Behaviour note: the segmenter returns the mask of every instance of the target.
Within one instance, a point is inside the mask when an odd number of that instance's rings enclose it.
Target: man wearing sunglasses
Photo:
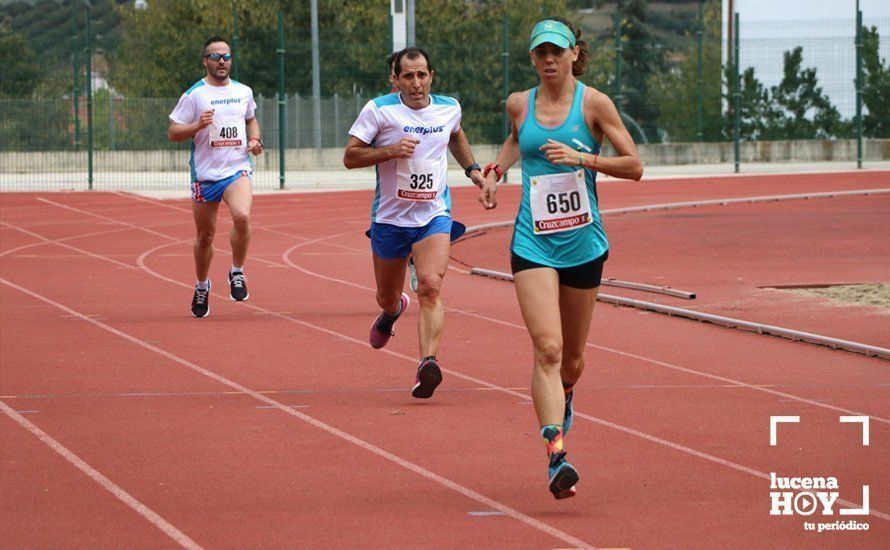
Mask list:
[[[208,276],[213,254],[213,244],[220,201],[226,201],[234,223],[230,235],[233,261],[228,276],[231,300],[246,301],[249,295],[243,270],[251,235],[250,216],[252,201],[252,161],[248,154],[259,155],[263,150],[259,124],[255,117],[256,104],[250,87],[230,79],[232,56],[229,45],[224,38],[215,35],[204,43],[202,62],[207,75],[186,91],[169,117],[171,121],[168,134],[171,141],[192,140],[190,160],[191,175],[192,207],[197,233],[194,249],[195,267],[197,281],[191,307],[193,317],[209,316],[209,299],[211,284]]]

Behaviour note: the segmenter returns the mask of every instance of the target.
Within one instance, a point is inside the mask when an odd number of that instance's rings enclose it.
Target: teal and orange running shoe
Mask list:
[[[550,455],[549,470],[549,490],[557,500],[569,498],[575,496],[576,492],[575,486],[579,480],[579,475],[573,466],[565,460],[566,452],[557,452]]]

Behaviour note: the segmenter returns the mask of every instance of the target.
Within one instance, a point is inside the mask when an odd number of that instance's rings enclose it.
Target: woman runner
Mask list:
[[[534,365],[531,390],[542,437],[545,441],[549,463],[549,489],[557,500],[574,496],[579,474],[565,458],[564,438],[573,423],[573,389],[584,369],[584,348],[609,246],[599,214],[595,179],[598,171],[619,178],[640,180],[643,168],[634,144],[609,96],[583,84],[574,77],[584,74],[590,50],[573,25],[565,19],[554,17],[537,22],[531,33],[530,57],[541,83],[535,88],[510,95],[506,106],[513,128],[494,162],[487,166],[480,201],[486,209],[496,208],[497,181],[521,156],[522,166],[522,195],[511,244],[511,264],[520,308],[534,347]],[[608,138],[617,155],[601,159],[599,151],[604,138]]]

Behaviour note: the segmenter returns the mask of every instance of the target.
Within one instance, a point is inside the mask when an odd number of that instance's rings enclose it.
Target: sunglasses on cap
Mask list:
[[[205,55],[205,59],[206,58],[216,62],[223,61],[230,61],[232,57],[231,53],[222,54],[216,53],[212,53]]]

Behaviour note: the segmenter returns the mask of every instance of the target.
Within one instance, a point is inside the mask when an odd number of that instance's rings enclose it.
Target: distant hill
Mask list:
[[[24,35],[37,53],[42,63],[63,62],[67,63],[70,58],[75,17],[82,49],[84,14],[84,0],[0,0],[0,20],[6,21],[14,31]],[[660,46],[666,50],[679,51],[690,40],[685,33],[694,31],[697,5],[697,0],[662,0],[648,2],[647,21]],[[134,0],[88,0],[92,8],[92,30],[98,47],[110,52],[117,42],[117,34],[120,18],[116,9],[117,5],[130,4]],[[594,39],[607,39],[613,28],[614,3],[610,2],[599,9],[593,9],[594,0],[577,0],[568,2],[569,6],[578,10],[578,18],[585,36]],[[76,15],[72,9],[76,6]]]
[[[648,2],[646,21],[659,46],[666,51],[682,51],[694,37],[698,0],[663,0]],[[591,7],[596,3],[591,0],[570,2],[569,4],[578,10],[582,32],[582,36],[606,39],[611,36],[614,26],[615,2],[610,2],[598,9]]]
[[[70,62],[73,45],[72,38],[76,28],[79,50],[84,47],[83,29],[85,24],[85,0],[1,0],[0,5],[0,20],[15,32],[25,37],[43,65],[52,66]],[[117,30],[120,20],[116,5],[129,3],[133,0],[88,0],[91,7],[91,23],[95,46],[108,51],[114,48],[117,41]]]

